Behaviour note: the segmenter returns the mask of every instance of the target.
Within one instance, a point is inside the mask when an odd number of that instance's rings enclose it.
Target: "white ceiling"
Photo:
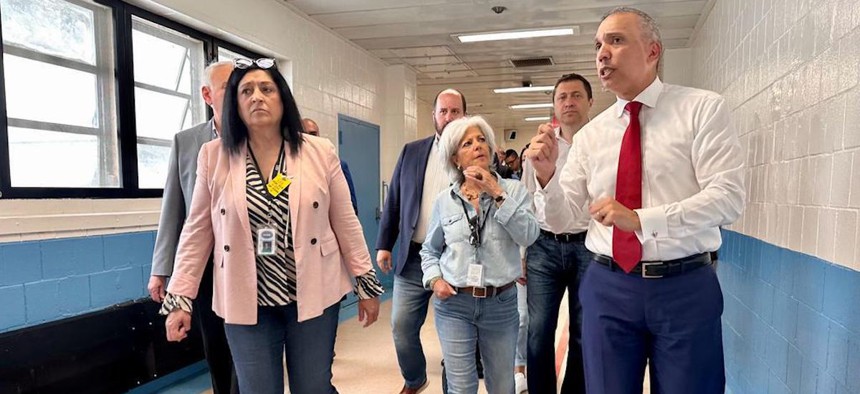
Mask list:
[[[459,89],[467,97],[469,113],[485,115],[496,130],[517,129],[531,135],[539,123],[523,121],[526,116],[549,115],[549,109],[511,110],[508,105],[524,103],[552,102],[549,93],[494,94],[492,88],[522,86],[524,81],[530,81],[535,85],[552,85],[561,74],[576,72],[585,76],[593,84],[595,96],[594,115],[614,102],[614,96],[599,87],[594,64],[593,38],[603,14],[615,6],[626,5],[638,8],[652,15],[660,25],[665,49],[683,48],[687,46],[708,1],[651,0],[647,1],[589,0],[283,0],[390,64],[408,64],[418,72],[418,99],[431,102],[438,91],[450,87]],[[461,44],[451,34],[462,33],[565,26],[579,25],[580,35],[572,36]],[[555,63],[551,66],[514,69],[509,60],[550,55]],[[508,9],[499,15],[490,9],[494,6],[504,6]]]

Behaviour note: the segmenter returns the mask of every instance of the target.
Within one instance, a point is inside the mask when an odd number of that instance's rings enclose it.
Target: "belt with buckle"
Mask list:
[[[477,298],[484,298],[496,296],[504,291],[513,287],[516,282],[510,282],[510,283],[497,287],[492,286],[478,287],[460,287],[456,288],[458,293],[462,293],[471,295]]]
[[[542,229],[539,232],[543,235],[553,239],[558,242],[564,243],[568,243],[576,241],[584,242],[586,237],[587,231],[579,232],[581,233],[562,233],[558,234]]]
[[[655,279],[680,275],[692,271],[701,267],[711,265],[712,261],[709,253],[702,253],[682,258],[665,261],[642,261],[637,264],[629,274],[632,275],[637,275],[647,279]],[[611,257],[595,253],[593,261],[608,267],[612,270],[624,270]]]

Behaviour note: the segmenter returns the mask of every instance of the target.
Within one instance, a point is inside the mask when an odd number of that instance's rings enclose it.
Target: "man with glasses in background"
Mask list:
[[[213,116],[210,120],[176,134],[172,145],[166,182],[164,189],[159,224],[153,255],[151,274],[147,290],[153,300],[160,303],[164,300],[167,278],[173,273],[175,255],[180,234],[190,207],[196,176],[198,154],[203,144],[217,138],[221,129],[221,110],[227,81],[233,69],[233,61],[219,61],[204,68],[204,83],[201,89],[203,100],[212,108]],[[200,330],[206,359],[210,372],[214,394],[238,393],[237,380],[224,330],[224,321],[212,311],[212,265],[211,260],[204,272],[198,296],[195,300],[194,319]]]

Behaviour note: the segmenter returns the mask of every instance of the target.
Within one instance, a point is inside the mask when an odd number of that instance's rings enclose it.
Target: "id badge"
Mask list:
[[[271,255],[275,255],[277,251],[276,242],[276,233],[274,229],[270,228],[262,228],[257,230],[257,237],[258,241],[257,248],[257,255],[266,256]]]
[[[286,176],[282,173],[279,172],[276,176],[271,179],[267,185],[267,189],[271,196],[276,197],[291,184],[291,180]]]
[[[483,266],[479,264],[470,264],[468,268],[467,277],[467,286],[476,287],[483,287]]]

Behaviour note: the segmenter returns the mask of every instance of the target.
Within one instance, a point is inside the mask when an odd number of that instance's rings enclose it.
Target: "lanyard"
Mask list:
[[[285,146],[284,139],[281,142],[279,157],[271,171],[270,176],[270,181],[276,176],[281,173],[285,173],[285,167],[284,169],[285,162],[284,158]],[[273,216],[272,209],[273,201],[277,198],[267,191],[263,193],[265,195],[268,202],[267,213],[267,225],[271,228],[272,216]],[[260,176],[261,181],[266,189],[266,183],[263,174],[251,147],[250,143],[247,144],[248,151]],[[281,172],[275,173],[275,169],[279,167]]]
[[[483,232],[485,228],[488,216],[492,206],[488,207],[486,211],[483,212],[483,221],[479,226],[479,217],[477,216],[473,218],[469,216],[469,214],[463,198],[460,198],[460,202],[462,206],[465,216],[468,218],[469,228],[471,232],[470,238],[470,242],[475,248],[477,250],[481,244],[481,240],[483,237]]]

